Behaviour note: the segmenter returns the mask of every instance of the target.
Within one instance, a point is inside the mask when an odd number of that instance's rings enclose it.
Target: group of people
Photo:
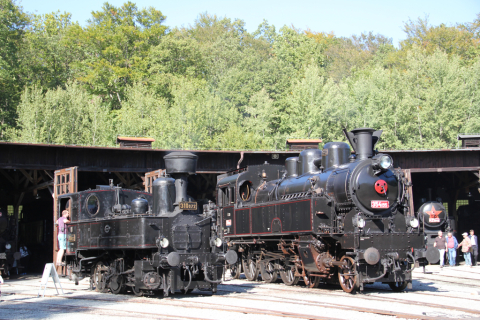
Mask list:
[[[456,253],[457,249],[461,247],[466,266],[472,267],[477,265],[478,249],[478,237],[474,234],[474,230],[470,230],[470,235],[466,232],[462,233],[463,239],[459,244],[457,240],[453,235],[451,231],[447,233],[447,237],[443,237],[442,231],[438,231],[438,235],[435,239],[434,246],[439,250],[440,256],[440,268],[444,268],[444,261],[445,253],[449,254],[448,255],[448,261],[450,266],[456,266]]]

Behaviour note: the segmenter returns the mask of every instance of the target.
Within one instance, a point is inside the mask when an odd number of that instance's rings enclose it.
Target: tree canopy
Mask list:
[[[129,1],[118,8],[106,2],[99,11],[93,11],[85,27],[71,21],[71,14],[58,12],[43,15],[27,14],[16,0],[0,0],[0,138],[4,140],[43,143],[114,146],[117,135],[148,136],[156,139],[153,147],[169,149],[284,149],[286,138],[322,138],[326,141],[342,139],[341,128],[371,127],[385,131],[378,147],[382,149],[420,149],[455,148],[457,133],[480,133],[480,13],[474,21],[455,25],[429,25],[428,17],[404,22],[405,39],[397,49],[387,35],[368,33],[343,37],[321,31],[296,29],[293,25],[276,27],[263,20],[254,33],[248,33],[242,20],[201,13],[191,26],[172,29],[165,25],[166,18],[158,8],[141,8]]]

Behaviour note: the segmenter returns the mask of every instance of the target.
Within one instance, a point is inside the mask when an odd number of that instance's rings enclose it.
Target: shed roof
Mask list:
[[[458,134],[457,136],[457,140],[470,139],[480,139],[480,134]]]
[[[322,141],[322,139],[287,139],[287,143],[321,143]]]
[[[118,136],[117,139],[117,143],[120,141],[127,141],[144,142],[154,142],[155,140],[155,139],[147,137],[126,137]]]

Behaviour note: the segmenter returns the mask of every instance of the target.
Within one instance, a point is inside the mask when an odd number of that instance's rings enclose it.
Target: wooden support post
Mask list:
[[[122,174],[118,172],[114,172],[114,173],[120,180],[124,185],[126,188],[128,185],[128,184],[126,180],[122,175]]]
[[[459,192],[458,188],[455,192],[453,207],[453,211],[452,212],[455,220],[454,227],[453,225],[454,230],[452,231],[456,232],[458,229],[458,220],[457,207],[457,203],[460,190]]]
[[[19,197],[14,206],[15,227],[16,228],[15,233],[15,244],[16,244],[15,248],[15,252],[17,252],[19,247],[18,248],[19,227],[19,208],[23,200],[25,194],[26,193],[22,192]]]

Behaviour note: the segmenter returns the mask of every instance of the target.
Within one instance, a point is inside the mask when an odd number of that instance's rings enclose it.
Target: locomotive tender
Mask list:
[[[202,214],[197,208],[197,204],[187,193],[188,176],[196,171],[197,156],[187,152],[175,152],[164,156],[167,176],[158,178],[153,182],[153,194],[112,186],[99,186],[95,189],[59,196],[59,212],[68,207],[72,222],[68,224],[67,245],[65,260],[71,279],[76,282],[85,277],[90,276],[91,286],[102,292],[110,290],[115,294],[122,293],[128,288],[139,296],[163,291],[164,297],[179,291],[186,293],[196,288],[203,290],[210,290],[215,293],[222,277],[225,260],[234,263],[237,259],[235,251],[225,252],[224,244],[217,229],[216,214],[213,204],[206,204]]]
[[[287,158],[285,166],[267,164],[251,166],[218,177],[217,186],[218,212],[223,231],[223,235],[230,248],[236,251],[240,258],[232,269],[234,276],[239,277],[242,266],[247,280],[256,281],[260,273],[265,282],[275,282],[279,274],[285,285],[294,285],[301,279],[308,287],[316,287],[320,282],[339,283],[344,291],[363,290],[363,285],[376,282],[388,283],[393,290],[400,291],[411,285],[413,268],[417,262],[424,262],[426,255],[422,226],[407,206],[407,182],[401,170],[393,168],[392,158],[385,154],[376,154],[374,147],[382,132],[365,127],[344,133],[357,154],[352,156],[348,143],[332,142],[325,144],[322,150],[310,149],[302,151],[298,157]]]

